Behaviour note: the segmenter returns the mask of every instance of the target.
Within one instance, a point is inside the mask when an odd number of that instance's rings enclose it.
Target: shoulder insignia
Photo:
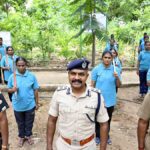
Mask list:
[[[99,89],[93,88],[91,88],[91,91],[98,93],[101,93]]]
[[[66,90],[67,88],[67,86],[61,86],[57,88],[57,92],[58,91]]]

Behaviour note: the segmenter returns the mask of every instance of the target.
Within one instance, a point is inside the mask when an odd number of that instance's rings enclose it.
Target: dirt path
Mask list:
[[[113,117],[110,135],[112,139],[112,145],[108,146],[107,150],[136,150],[137,148],[136,127],[137,129],[137,119],[138,119],[136,114],[140,104],[135,103],[132,99],[136,96],[138,92],[138,87],[133,87],[135,88],[125,88],[119,89],[118,96],[118,97],[122,99],[123,100],[118,100],[118,103],[115,110]],[[40,93],[40,97],[46,97],[46,98],[40,98],[40,102],[42,105],[38,111],[36,112],[36,116],[34,124],[33,133],[35,143],[33,146],[29,146],[26,142],[23,147],[24,148],[18,148],[17,145],[17,129],[16,122],[14,117],[12,108],[10,107],[11,108],[7,111],[9,122],[9,129],[10,139],[9,137],[10,145],[10,150],[21,150],[19,149],[26,150],[45,150],[46,148],[46,126],[48,115],[49,102],[51,98],[47,98],[50,97],[51,97],[52,93]]]
[[[40,84],[64,84],[68,83],[67,74],[68,73],[63,71],[59,72],[57,71],[53,71],[47,72],[49,71],[45,71],[43,72],[33,72],[36,76],[39,83]],[[135,71],[124,71],[122,74],[122,82],[125,83],[135,83],[139,81],[138,76],[137,76]],[[89,76],[90,75],[88,79],[88,83],[90,83],[91,76],[91,72],[89,72]]]

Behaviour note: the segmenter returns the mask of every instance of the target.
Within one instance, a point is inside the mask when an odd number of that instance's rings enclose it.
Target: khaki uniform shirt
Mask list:
[[[93,134],[95,133],[95,123],[91,122],[86,115],[87,114],[89,115],[92,120],[94,120],[95,116],[95,111],[97,107],[98,99],[98,95],[96,89],[91,88],[87,87],[86,91],[78,98],[72,93],[71,88],[70,86],[62,88],[56,90],[54,94],[50,105],[49,114],[50,115],[54,116],[59,118],[58,129],[60,133],[60,135],[66,138],[79,141],[85,139],[89,137]],[[107,112],[107,111],[104,105],[104,101],[102,95],[101,98],[101,104],[99,112],[97,116],[97,121],[100,122],[107,122],[109,118]]]
[[[146,136],[145,143],[145,148],[146,150],[150,150],[150,130],[149,132],[150,128],[150,94],[149,92],[144,99],[144,100],[141,107],[140,108],[138,112],[139,119],[140,118],[146,120],[148,120],[149,122],[148,132]]]

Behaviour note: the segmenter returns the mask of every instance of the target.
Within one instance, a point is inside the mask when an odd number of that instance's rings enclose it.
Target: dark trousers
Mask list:
[[[108,117],[109,115],[108,126],[108,133],[109,135],[110,127],[111,120],[112,118],[112,114],[114,110],[114,106],[109,107],[105,108],[107,109]],[[96,130],[96,137],[99,137],[100,139],[100,126],[99,122],[96,122],[96,128],[95,126]]]
[[[17,135],[22,138],[31,136],[32,135],[33,121],[34,123],[35,113],[35,107],[30,110],[22,112],[14,111],[15,116],[18,127],[19,134]]]
[[[12,103],[12,93],[8,93],[9,98]],[[5,80],[6,81],[4,81],[6,85],[7,83],[9,82]]]
[[[146,78],[147,80],[147,72],[149,71],[146,70],[144,71],[139,71],[140,87],[140,94],[146,94],[148,90],[147,82]]]

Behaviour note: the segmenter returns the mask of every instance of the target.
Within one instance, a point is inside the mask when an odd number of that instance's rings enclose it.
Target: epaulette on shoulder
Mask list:
[[[57,88],[57,92],[58,91],[66,90],[67,88],[67,86],[61,86]]]
[[[101,93],[99,89],[93,88],[91,88],[91,91],[98,93]]]

